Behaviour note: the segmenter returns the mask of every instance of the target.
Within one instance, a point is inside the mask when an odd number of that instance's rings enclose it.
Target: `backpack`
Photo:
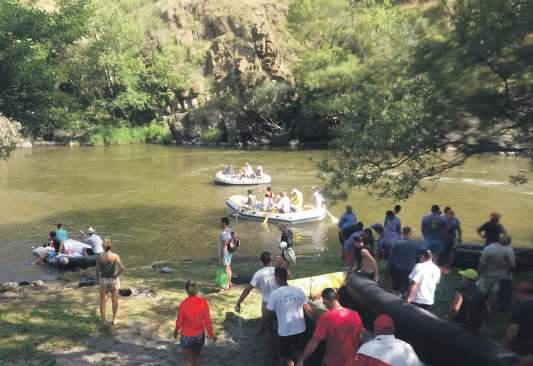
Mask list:
[[[231,237],[227,244],[227,250],[231,253],[235,252],[240,246],[240,240],[237,234],[233,231],[231,231]]]

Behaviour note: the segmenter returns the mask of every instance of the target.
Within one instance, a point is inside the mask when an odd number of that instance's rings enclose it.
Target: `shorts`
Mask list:
[[[494,293],[497,293],[499,289],[499,276],[480,276],[478,280],[477,285],[480,290],[480,291],[489,296]]]
[[[304,332],[293,335],[287,336],[278,336],[279,350],[281,358],[286,359],[291,359],[296,361],[304,349],[306,345],[306,341],[305,332]]]
[[[100,278],[99,283],[100,291],[106,293],[104,294],[112,295],[116,292],[118,292],[120,288],[120,281],[118,277],[116,278]]]
[[[231,265],[232,255],[234,254],[230,253],[232,252],[226,251],[223,258],[223,265],[226,266]]]
[[[413,302],[412,304],[422,309],[430,311],[428,310],[430,309],[432,305],[426,304],[415,303]]]
[[[183,336],[183,334],[180,338],[180,346],[184,349],[192,349],[193,351],[194,352],[198,354],[201,350],[205,342],[205,335],[203,332],[202,334],[195,336]]]
[[[409,286],[409,275],[411,271],[412,270],[407,270],[395,267],[392,267],[391,270],[392,284],[393,290],[398,291],[403,291],[401,292],[407,291],[407,290]]]

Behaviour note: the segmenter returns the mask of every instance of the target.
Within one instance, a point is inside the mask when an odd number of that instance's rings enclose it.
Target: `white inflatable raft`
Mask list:
[[[268,221],[272,222],[292,224],[296,224],[308,222],[319,221],[323,219],[326,215],[326,208],[310,209],[296,212],[284,213],[270,212],[262,211],[261,209],[240,211],[240,207],[247,199],[247,197],[240,195],[235,195],[230,197],[226,201],[226,205],[240,218],[262,221],[268,216]]]
[[[221,170],[216,173],[214,179],[214,184],[229,185],[254,185],[267,184],[271,183],[271,179],[270,175],[263,173],[259,176],[252,178],[239,177],[235,175],[230,175],[226,174]]]

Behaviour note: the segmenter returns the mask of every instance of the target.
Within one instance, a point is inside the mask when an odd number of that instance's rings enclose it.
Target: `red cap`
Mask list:
[[[374,333],[377,334],[393,334],[394,332],[394,321],[389,315],[383,314],[377,317],[374,322]]]

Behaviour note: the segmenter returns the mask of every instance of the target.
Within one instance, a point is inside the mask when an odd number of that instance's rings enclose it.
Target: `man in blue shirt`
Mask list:
[[[417,262],[417,258],[423,250],[422,245],[418,242],[412,239],[412,231],[410,227],[404,227],[402,231],[402,238],[393,242],[393,244],[389,258],[389,263],[392,281],[393,290],[404,296],[406,296],[409,285],[409,275]]]
[[[421,230],[426,244],[426,248],[432,252],[434,262],[437,262],[441,256],[444,249],[444,236],[447,225],[446,220],[441,214],[439,205],[433,205],[431,208],[431,214],[424,217],[421,222]]]
[[[382,225],[377,222],[370,227],[378,234],[377,245],[379,254],[379,258],[387,260],[391,249],[393,244],[392,242],[400,238],[399,234],[395,232],[390,231],[386,231]]]
[[[454,248],[456,244],[461,242],[462,232],[460,222],[455,215],[454,211],[449,207],[444,208],[444,217],[447,224],[446,229],[444,235],[444,250],[442,256],[442,262],[443,266],[442,271],[443,274],[449,274],[449,267],[453,259]]]
[[[392,210],[388,210],[386,213],[384,223],[384,229],[385,231],[389,231],[396,232],[399,236],[401,233],[401,223],[400,219],[396,216]]]
[[[339,235],[338,233],[339,240],[341,247],[341,251],[342,259],[344,259],[344,255],[343,246],[345,241],[348,237],[347,232],[350,227],[356,224],[357,220],[356,215],[353,211],[352,205],[346,205],[345,211],[341,216],[338,223],[339,231]]]

